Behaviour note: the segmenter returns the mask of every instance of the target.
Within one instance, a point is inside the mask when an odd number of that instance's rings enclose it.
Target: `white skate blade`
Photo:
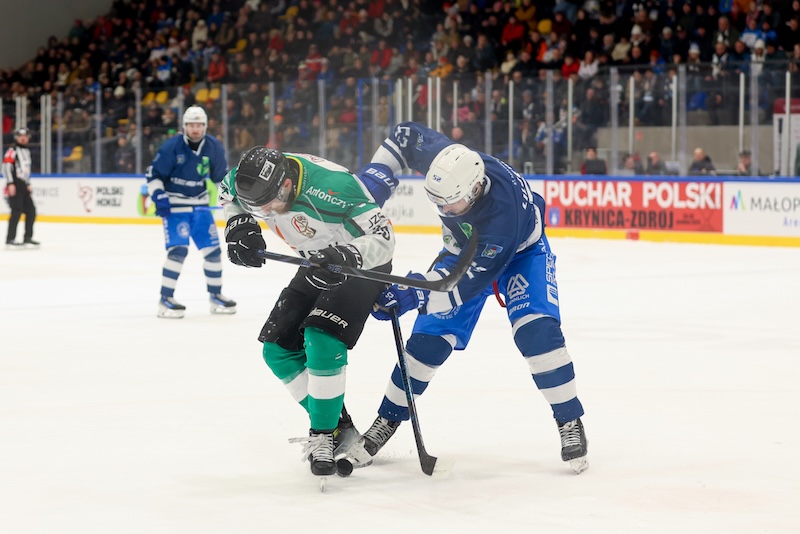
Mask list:
[[[575,474],[580,474],[588,469],[589,465],[587,456],[582,456],[584,457],[577,458],[569,461],[570,466]]]
[[[159,305],[158,318],[183,318],[185,314],[185,310],[175,310]]]
[[[324,493],[327,485],[327,478],[326,476],[323,476],[319,477],[319,487],[320,491]]]
[[[227,315],[231,315],[236,313],[236,306],[228,307],[212,304],[210,306],[210,312],[213,314]]]

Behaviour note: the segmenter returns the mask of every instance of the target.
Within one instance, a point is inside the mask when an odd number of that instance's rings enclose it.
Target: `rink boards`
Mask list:
[[[545,197],[547,205],[546,222],[550,236],[681,242],[716,243],[776,246],[800,246],[800,181],[792,179],[717,177],[707,181],[691,177],[618,177],[546,176],[527,176],[532,189]],[[158,224],[161,220],[152,214],[152,207],[143,189],[144,179],[140,176],[98,175],[69,175],[65,176],[33,176],[32,184],[39,220],[53,222],[76,222],[114,224]],[[384,207],[398,232],[435,233],[439,231],[438,218],[426,197],[421,176],[403,177],[397,191]],[[7,219],[9,210],[5,202],[0,207],[0,219]],[[216,216],[222,223],[222,211],[215,211]]]

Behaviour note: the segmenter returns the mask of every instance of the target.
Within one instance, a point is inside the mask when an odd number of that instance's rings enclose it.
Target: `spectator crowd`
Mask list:
[[[221,137],[223,109],[227,120],[232,161],[251,144],[267,142],[270,122],[275,127],[274,145],[290,150],[315,150],[323,142],[331,158],[353,166],[358,121],[374,115],[379,126],[386,129],[390,121],[391,83],[400,77],[412,79],[415,120],[426,119],[428,78],[442,78],[444,86],[458,81],[458,95],[443,91],[440,128],[470,146],[483,149],[486,141],[485,120],[491,118],[491,151],[501,157],[508,154],[508,115],[514,116],[520,158],[539,159],[544,149],[547,79],[551,77],[555,114],[552,138],[557,161],[566,160],[567,79],[574,83],[573,146],[577,151],[596,146],[596,129],[608,125],[610,112],[609,67],[619,67],[621,93],[619,116],[625,121],[632,100],[636,125],[669,125],[672,110],[673,78],[682,66],[687,70],[687,110],[705,112],[709,125],[737,123],[739,73],[759,75],[761,92],[757,97],[766,119],[770,116],[772,98],[782,93],[785,71],[800,75],[800,0],[504,0],[185,0],[114,0],[110,12],[91,20],[76,20],[66,37],[50,37],[22,67],[0,71],[0,94],[4,103],[4,136],[14,131],[14,98],[27,97],[36,111],[39,96],[61,94],[65,104],[61,127],[67,145],[87,143],[94,130],[96,99],[101,99],[102,123],[111,171],[131,172],[137,124],[141,127],[143,159],[148,161],[165,137],[178,130],[178,96],[183,107],[195,103],[200,90],[227,87],[227,97],[200,101],[210,115],[210,132]],[[147,102],[141,123],[134,119],[135,90],[141,94],[167,92],[167,100]],[[325,139],[319,140],[320,106],[316,81],[325,80]],[[372,86],[359,81],[379,79],[378,108],[360,106]],[[29,128],[38,133],[38,113],[30,113]]]

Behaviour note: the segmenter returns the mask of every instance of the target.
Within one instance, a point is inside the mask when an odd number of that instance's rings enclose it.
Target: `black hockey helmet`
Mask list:
[[[286,178],[292,179],[293,186],[291,198],[287,199],[290,203],[296,195],[297,179],[297,171],[291,166],[282,152],[262,146],[258,146],[250,149],[242,155],[237,168],[234,185],[236,196],[243,204],[253,207],[263,206],[278,197],[282,185]]]

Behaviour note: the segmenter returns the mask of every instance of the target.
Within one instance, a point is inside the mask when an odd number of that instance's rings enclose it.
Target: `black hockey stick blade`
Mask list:
[[[432,456],[429,454],[427,454],[424,450],[420,452],[420,460],[421,468],[424,474],[428,476],[433,476],[437,460],[437,457]]]
[[[328,265],[327,267],[330,271],[344,274],[348,276],[390,284],[395,284],[432,291],[445,292],[452,290],[459,282],[469,269],[472,263],[478,244],[478,233],[474,233],[460,253],[456,264],[448,275],[438,280],[421,280],[374,271],[339,265]],[[257,255],[262,258],[307,267],[320,267],[309,259],[262,250],[258,250]]]
[[[391,307],[391,314],[392,326],[398,354],[398,364],[403,382],[403,388],[406,395],[409,413],[409,417],[414,435],[422,472],[429,476],[433,475],[437,460],[437,457],[428,454],[425,448],[421,433],[413,392],[412,385],[406,362],[404,345],[400,329],[399,320],[396,307]]]

